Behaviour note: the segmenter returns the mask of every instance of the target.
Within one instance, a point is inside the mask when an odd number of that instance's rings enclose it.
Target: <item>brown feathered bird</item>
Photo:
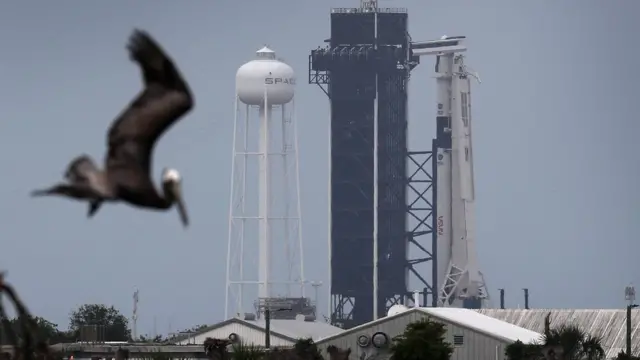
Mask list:
[[[172,60],[149,34],[140,30],[134,30],[127,47],[131,59],[140,66],[145,88],[113,122],[108,132],[107,140],[108,146],[104,170],[100,170],[89,156],[83,154],[71,161],[64,175],[67,181],[45,189],[33,191],[32,196],[57,195],[89,202],[88,217],[92,217],[99,209],[103,202],[123,201],[140,208],[167,210],[176,204],[183,226],[188,226],[188,216],[181,192],[181,176],[177,170],[165,168],[162,174],[162,194],[156,189],[151,178],[151,169],[153,149],[155,144],[165,131],[178,121],[194,107],[194,100],[188,85],[179,72]]]

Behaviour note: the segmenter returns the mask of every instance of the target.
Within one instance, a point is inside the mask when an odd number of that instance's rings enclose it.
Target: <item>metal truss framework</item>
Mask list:
[[[437,280],[437,240],[435,231],[437,218],[436,211],[436,177],[437,166],[433,158],[434,151],[407,151],[408,168],[407,185],[408,189],[407,200],[407,211],[408,219],[407,240],[410,245],[409,252],[409,258],[407,262],[408,270],[415,280],[409,279],[410,286],[416,282],[423,287],[422,291],[423,299],[421,303],[425,306],[437,306],[438,289]],[[424,277],[426,273],[431,273],[431,282]]]

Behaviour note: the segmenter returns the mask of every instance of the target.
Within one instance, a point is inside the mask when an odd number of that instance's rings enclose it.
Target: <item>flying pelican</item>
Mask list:
[[[149,34],[140,30],[134,30],[127,47],[131,59],[140,66],[145,88],[113,122],[107,136],[108,150],[105,159],[105,170],[100,170],[88,155],[80,155],[71,161],[64,175],[67,181],[45,189],[32,191],[32,196],[56,195],[89,202],[88,217],[92,217],[99,209],[103,202],[123,201],[141,208],[164,210],[170,209],[175,203],[184,227],[188,226],[188,216],[181,189],[181,176],[177,170],[165,168],[162,174],[162,195],[155,187],[151,178],[152,153],[155,144],[165,131],[193,108],[194,101],[189,87],[170,58]]]

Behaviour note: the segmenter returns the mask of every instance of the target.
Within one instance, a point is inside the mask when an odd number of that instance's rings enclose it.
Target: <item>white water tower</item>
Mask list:
[[[304,285],[298,159],[298,145],[294,103],[295,73],[291,67],[277,58],[274,51],[265,46],[256,52],[256,58],[240,67],[236,75],[236,99],[232,158],[227,267],[225,318],[249,312],[258,299],[281,297],[304,297]]]

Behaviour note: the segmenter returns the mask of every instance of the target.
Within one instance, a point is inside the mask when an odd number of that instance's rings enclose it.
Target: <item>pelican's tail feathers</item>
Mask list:
[[[41,189],[37,189],[31,192],[31,197],[37,197],[55,195],[62,196],[70,198],[79,199],[88,199],[95,198],[95,195],[91,188],[83,185],[84,184],[68,184],[62,183],[53,186],[49,188]]]
[[[30,193],[32,197],[37,197],[50,195],[53,193],[52,188],[47,188],[49,189],[40,189],[34,190]]]
[[[102,201],[97,200],[95,201],[91,201],[89,205],[87,216],[89,218],[93,217],[96,214],[100,208],[102,204]]]

